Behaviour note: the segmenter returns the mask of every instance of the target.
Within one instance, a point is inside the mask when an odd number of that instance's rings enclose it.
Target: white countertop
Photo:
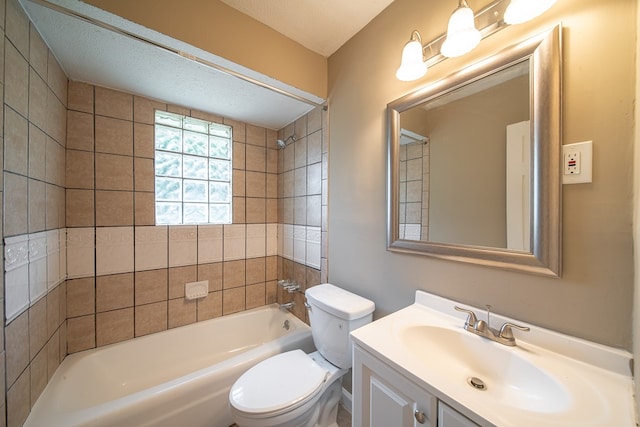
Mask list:
[[[630,368],[631,355],[627,352],[561,334],[491,313],[491,327],[498,328],[506,321],[530,327],[530,332],[513,331],[517,341],[517,347],[507,347],[463,330],[466,314],[453,310],[454,305],[473,310],[480,319],[486,320],[485,311],[417,290],[414,304],[369,324],[352,332],[354,343],[382,360],[408,378],[445,401],[454,401],[496,426],[515,427],[533,426],[566,427],[584,426],[593,427],[630,427],[635,425],[632,379]],[[466,383],[469,376],[477,376],[487,382],[487,391],[476,390]]]

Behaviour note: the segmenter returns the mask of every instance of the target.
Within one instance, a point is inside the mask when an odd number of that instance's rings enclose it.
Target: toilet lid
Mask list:
[[[238,410],[248,414],[257,415],[272,415],[284,409],[290,410],[303,404],[314,397],[320,390],[327,376],[327,372],[301,350],[294,350],[268,358],[252,367],[239,378],[232,387],[229,395],[230,403]]]

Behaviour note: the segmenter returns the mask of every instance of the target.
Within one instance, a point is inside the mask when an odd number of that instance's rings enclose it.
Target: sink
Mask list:
[[[417,291],[415,303],[357,329],[351,333],[354,344],[358,349],[392,368],[437,400],[452,407],[470,418],[475,417],[476,424],[504,427],[538,426],[553,427],[587,426],[594,427],[636,427],[635,418],[632,375],[629,369],[632,358],[630,353],[562,334],[529,324],[530,332],[516,335],[516,346],[510,347],[477,335],[464,329],[465,316],[453,308],[461,303],[421,291]],[[510,323],[523,324],[520,320],[492,313],[492,326]],[[473,312],[479,312],[479,308],[469,307]]]
[[[563,384],[550,374],[518,354],[518,350],[491,341],[464,330],[428,325],[411,325],[399,330],[397,336],[400,343],[410,355],[419,359],[436,373],[441,373],[450,381],[458,381],[477,393],[481,393],[483,398],[494,400],[496,404],[509,406],[538,413],[551,413],[564,411],[571,405],[572,399]],[[469,378],[475,378],[476,388],[470,383]],[[484,387],[478,385],[480,379]]]

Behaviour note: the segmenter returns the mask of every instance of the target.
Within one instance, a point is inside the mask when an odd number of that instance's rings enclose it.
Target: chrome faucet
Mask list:
[[[464,325],[464,329],[477,335],[507,346],[516,346],[516,341],[511,328],[515,328],[524,331],[529,331],[530,327],[525,327],[509,322],[504,323],[499,330],[490,327],[490,314],[491,306],[487,304],[487,321],[482,320],[478,320],[476,314],[470,310],[456,306],[454,306],[455,310],[469,314]]]
[[[286,291],[291,294],[292,293],[299,290],[300,289],[300,285],[296,282],[290,279],[283,279],[278,281],[278,285],[282,287]]]
[[[285,310],[289,310],[293,309],[293,308],[295,304],[292,300],[291,302],[279,304],[279,308]]]

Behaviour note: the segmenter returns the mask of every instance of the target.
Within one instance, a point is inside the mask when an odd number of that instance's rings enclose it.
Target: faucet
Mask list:
[[[278,285],[280,286],[290,294],[300,289],[300,285],[296,282],[292,280],[288,279],[283,279],[278,281]]]
[[[285,303],[279,305],[279,308],[285,310],[291,310],[294,306],[295,304],[292,300],[291,302]]]
[[[478,320],[476,314],[472,311],[458,306],[454,306],[454,309],[461,312],[467,313],[468,315],[464,325],[464,329],[477,335],[507,346],[516,346],[516,341],[511,328],[515,328],[524,331],[529,331],[530,327],[525,327],[509,322],[504,323],[499,330],[489,327],[491,305],[487,305],[487,321],[482,320]]]
[[[278,285],[282,287],[286,291],[290,294],[294,293],[300,289],[300,285],[294,281],[290,279],[283,279],[278,281]],[[295,305],[293,301],[288,302],[280,304],[279,307],[284,310],[289,310],[293,309],[294,305]]]

